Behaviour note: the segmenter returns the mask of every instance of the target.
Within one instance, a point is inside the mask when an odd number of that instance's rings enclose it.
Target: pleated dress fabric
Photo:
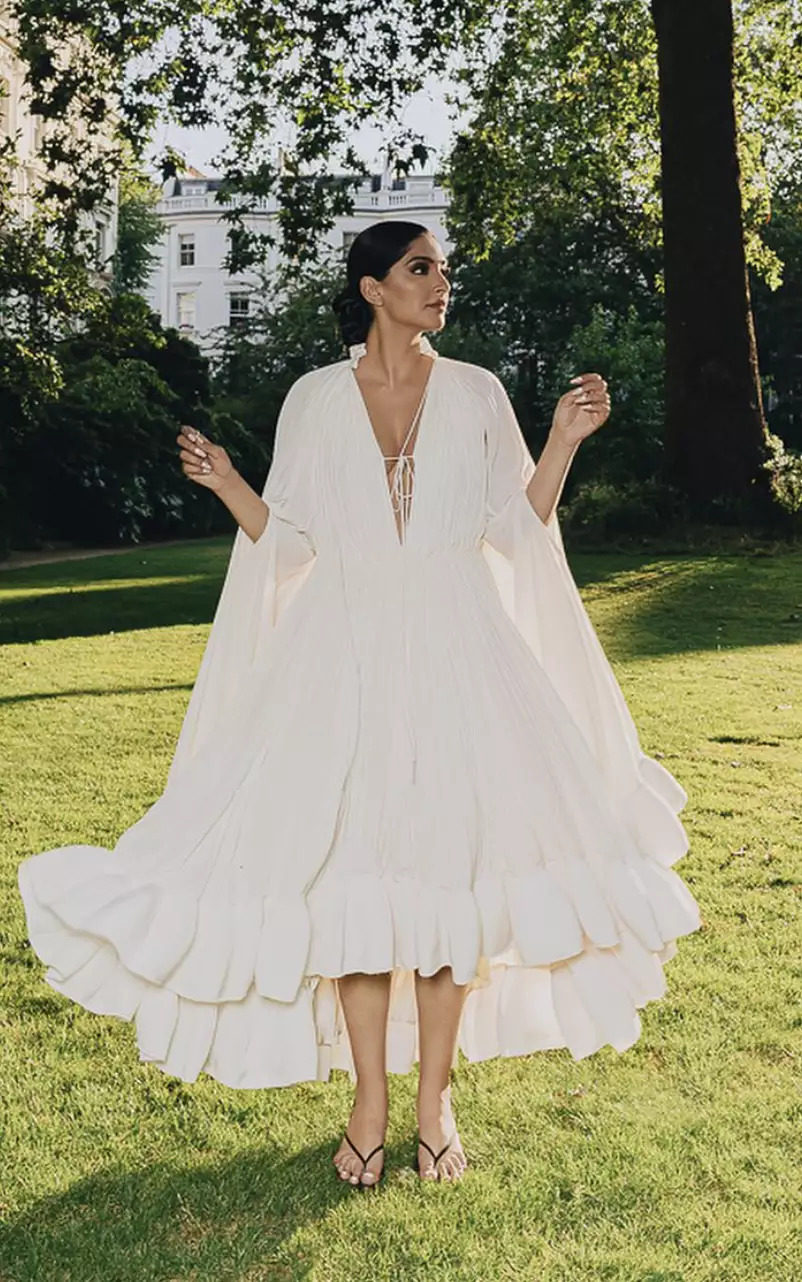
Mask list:
[[[335,978],[352,972],[391,972],[388,1070],[405,1074],[419,1058],[413,975],[451,966],[455,981],[469,985],[457,1047],[472,1061],[565,1047],[576,1061],[607,1045],[623,1052],[641,1036],[639,1009],[665,992],[664,964],[676,954],[676,939],[699,929],[699,908],[673,866],[689,849],[679,815],[688,797],[669,771],[643,752],[624,698],[585,611],[566,561],[556,516],[545,526],[525,495],[535,467],[502,383],[479,366],[439,356],[425,338],[421,348],[433,360],[410,462],[403,464],[406,518],[398,527],[386,467],[354,372],[365,346],[296,380],[282,406],[264,495],[271,517],[256,543],[239,533],[163,795],[110,851],[84,845],[51,850],[25,859],[18,874],[31,940],[53,988],[92,1011],[135,1021],[140,1057],[186,1082],[203,1072],[236,1089],[328,1079],[331,1068],[354,1069]]]

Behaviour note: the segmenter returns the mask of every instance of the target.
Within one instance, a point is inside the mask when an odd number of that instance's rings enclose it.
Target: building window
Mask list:
[[[194,234],[179,234],[178,240],[179,246],[179,265],[183,267],[195,266],[195,238]]]
[[[355,231],[344,231],[342,234],[342,248],[344,253],[347,253],[357,234]]]
[[[196,321],[196,296],[195,291],[189,292],[178,292],[177,297],[177,319],[179,331],[194,332]]]
[[[95,265],[97,270],[102,270],[107,264],[107,239],[108,229],[106,224],[102,223],[95,223],[94,239]]]
[[[249,317],[249,309],[250,299],[248,293],[233,293],[229,295],[229,323],[230,327],[235,327],[244,325],[247,321]]]

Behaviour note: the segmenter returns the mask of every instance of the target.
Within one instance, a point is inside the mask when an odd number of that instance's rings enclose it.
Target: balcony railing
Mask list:
[[[448,203],[447,191],[439,185],[421,189],[393,191],[385,188],[377,192],[362,188],[354,192],[354,210],[394,209],[406,207],[445,207]],[[163,217],[183,212],[220,211],[228,205],[236,204],[236,200],[217,201],[214,191],[201,195],[167,197],[158,203],[157,210]],[[279,207],[275,197],[255,201],[254,212],[275,214]]]

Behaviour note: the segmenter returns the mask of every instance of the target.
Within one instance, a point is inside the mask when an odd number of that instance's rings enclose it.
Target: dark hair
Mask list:
[[[426,226],[411,222],[395,220],[374,223],[359,233],[351,243],[346,264],[347,284],[333,299],[331,305],[336,315],[344,345],[349,346],[365,342],[374,317],[374,309],[361,293],[358,285],[363,275],[369,275],[379,280],[384,279],[393,265],[402,258],[411,243],[421,235],[430,232]]]

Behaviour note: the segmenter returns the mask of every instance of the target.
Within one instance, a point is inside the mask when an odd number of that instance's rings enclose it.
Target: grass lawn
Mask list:
[[[584,553],[571,559],[585,599],[632,709],[645,751],[659,756],[690,794],[683,816],[692,850],[676,867],[701,905],[704,923],[666,967],[668,994],[642,1011],[643,1038],[623,1056],[608,1048],[577,1064],[566,1050],[458,1068],[454,1080],[455,1108],[472,1169],[458,1186],[421,1185],[412,1171],[416,1075],[392,1078],[386,1180],[378,1191],[357,1192],[339,1183],[329,1161],[350,1108],[348,1077],[266,1092],[234,1092],[204,1077],[191,1087],[138,1062],[132,1026],[86,1013],[42,984],[43,969],[26,942],[15,868],[26,854],[75,842],[111,846],[160,794],[229,553],[225,539],[0,574],[0,1021],[0,1279],[4,1282],[491,1282],[796,1282],[802,1279],[802,902],[802,553],[683,556]]]

